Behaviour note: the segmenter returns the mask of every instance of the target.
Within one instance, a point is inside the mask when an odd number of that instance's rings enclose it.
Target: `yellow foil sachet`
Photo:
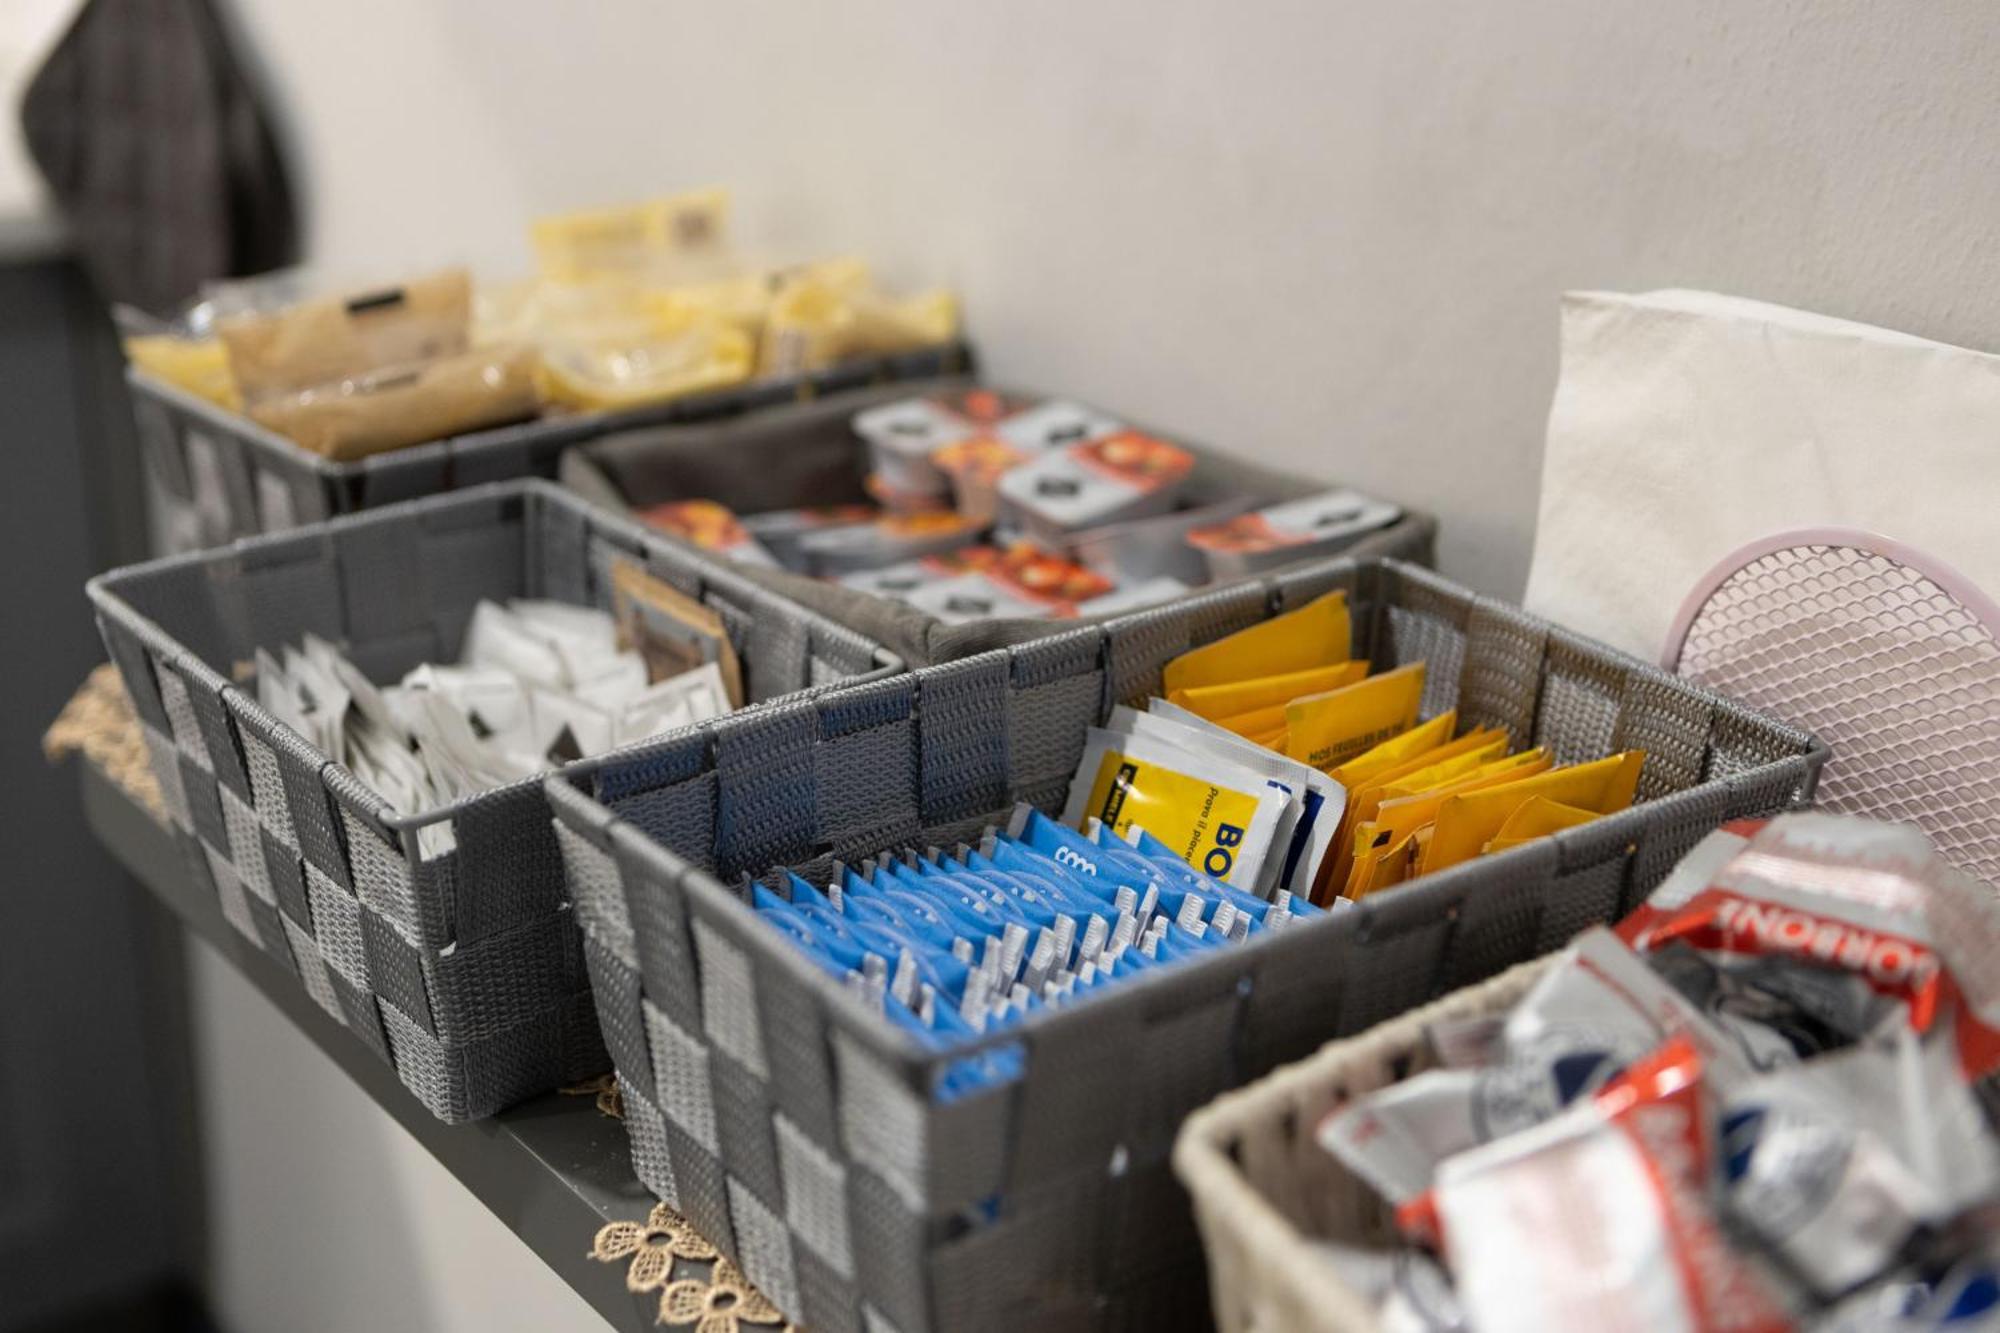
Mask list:
[[[1510,815],[1495,835],[1482,849],[1482,855],[1495,853],[1566,829],[1580,826],[1600,817],[1598,812],[1567,805],[1542,797],[1532,797]]]
[[[1421,847],[1422,831],[1418,830],[1395,837],[1384,836],[1379,842],[1373,842],[1355,858],[1343,895],[1356,900],[1400,883],[1412,876]]]
[[[1330,776],[1352,791],[1363,782],[1398,768],[1436,748],[1451,742],[1456,729],[1457,709],[1450,709],[1440,715],[1378,745],[1339,766]]]
[[[1168,701],[1211,721],[1244,713],[1284,706],[1301,697],[1343,687],[1365,678],[1370,667],[1366,661],[1351,661],[1294,672],[1251,678],[1231,683],[1194,687],[1169,693]]]
[[[1492,761],[1455,780],[1423,792],[1382,801],[1375,812],[1374,823],[1399,836],[1435,822],[1443,806],[1454,796],[1519,782],[1524,778],[1541,774],[1548,770],[1551,761],[1546,751],[1539,748]],[[1361,840],[1358,831],[1355,840],[1358,848]]]
[[[1634,797],[1645,756],[1643,751],[1629,751],[1598,761],[1552,770],[1528,779],[1454,795],[1438,807],[1436,829],[1421,867],[1425,873],[1446,868],[1477,855],[1500,831],[1510,816],[1531,798],[1538,797],[1601,815],[1625,809]]]
[[[1162,687],[1169,698],[1177,691],[1302,671],[1345,662],[1352,658],[1350,618],[1344,591],[1335,590],[1299,608],[1180,655],[1165,665]]]
[[[1286,709],[1287,755],[1326,772],[1415,725],[1424,682],[1424,663],[1416,662],[1336,690],[1293,701]]]

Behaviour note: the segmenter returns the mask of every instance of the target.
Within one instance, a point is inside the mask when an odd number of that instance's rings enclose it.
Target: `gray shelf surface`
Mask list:
[[[227,923],[215,898],[190,882],[171,834],[95,765],[79,759],[83,804],[90,827],[111,853],[189,928],[224,955],[309,1039],[332,1059],[557,1275],[618,1330],[656,1330],[657,1294],[638,1296],[625,1290],[623,1265],[601,1264],[588,1256],[594,1234],[606,1221],[643,1219],[655,1199],[632,1173],[625,1127],[597,1110],[592,1097],[548,1094],[484,1121],[455,1125],[438,1122],[404,1089],[389,1066],[314,1004],[295,978]]]

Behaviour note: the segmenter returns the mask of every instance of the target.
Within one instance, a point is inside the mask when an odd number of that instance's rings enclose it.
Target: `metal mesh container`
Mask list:
[[[836,680],[901,668],[868,640],[742,581],[725,565],[662,542],[542,481],[492,485],[116,571],[89,584],[101,632],[129,690],[192,872],[213,884],[229,921],[297,974],[318,1003],[394,1066],[405,1084],[442,1120],[474,1119],[606,1065],[541,779],[533,777],[430,812],[401,813],[264,709],[233,679],[257,646],[276,648],[310,631],[341,645],[358,667],[379,681],[425,661],[453,661],[477,601],[525,596],[607,606],[611,558],[629,556],[721,613],[745,662],[749,696],[763,701]],[[418,831],[448,823],[455,848],[426,857]]]
[[[1618,917],[1718,822],[1806,802],[1826,752],[1806,734],[1408,564],[1338,560],[1003,650],[734,717],[632,753],[569,768],[548,783],[606,1041],[620,1072],[637,1170],[792,1314],[817,1329],[961,1330],[1024,1322],[1147,1329],[1205,1323],[1201,1246],[1167,1156],[1181,1118],[1215,1096],[1320,1046],[1556,947],[1584,926]],[[1022,801],[1059,809],[1086,735],[1114,703],[1155,693],[1169,658],[1338,586],[1349,591],[1358,653],[1382,668],[1427,659],[1426,716],[1456,705],[1464,722],[1499,726],[1571,763],[1635,746],[1649,751],[1638,803],[1626,812],[1375,895],[1351,909],[1131,980],[942,1056],[922,1048],[815,969],[739,896],[745,875],[780,887],[779,867],[823,874],[835,859],[971,837]],[[964,1050],[1017,1043],[1026,1068],[1019,1080],[946,1103],[932,1096],[938,1077]]]
[[[251,420],[134,369],[127,372],[145,465],[156,550],[176,552],[204,549],[242,536],[279,531],[355,511],[488,482],[554,475],[562,449],[610,432],[637,427],[729,417],[875,383],[961,371],[972,363],[968,346],[955,344],[890,356],[857,360],[806,374],[765,379],[638,409],[535,420],[394,450],[353,462],[335,462],[313,453]]]
[[[659,428],[611,433],[566,451],[558,464],[563,483],[595,503],[622,512],[671,500],[705,497],[749,515],[775,509],[871,502],[864,482],[869,468],[868,449],[850,423],[859,411],[904,398],[967,388],[974,381],[954,376],[855,390],[740,418],[668,423]],[[1079,621],[1000,618],[953,624],[901,603],[783,570],[746,567],[746,576],[865,632],[917,667],[1061,632]],[[1181,440],[1170,432],[1152,432],[1181,444],[1196,460],[1182,496],[1189,509],[1243,496],[1264,505],[1307,497],[1329,490],[1329,485]],[[1361,535],[1340,554],[1348,558],[1384,557],[1431,565],[1437,524],[1429,514],[1406,508],[1392,524]],[[1187,551],[1197,569],[1170,571],[1189,583],[1205,581],[1199,557]],[[1122,528],[1108,527],[1077,543],[1084,546],[1104,543]]]

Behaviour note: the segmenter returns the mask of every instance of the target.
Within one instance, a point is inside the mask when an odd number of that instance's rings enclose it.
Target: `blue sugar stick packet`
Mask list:
[[[1114,898],[1117,885],[1100,881],[1094,875],[1084,875],[1025,845],[1011,834],[995,831],[984,840],[983,853],[999,868],[1010,873],[1021,873],[1057,878],[1077,896],[1094,899],[1107,904]]]
[[[925,876],[898,861],[885,865],[884,873],[893,884],[921,896],[928,896],[953,909],[955,915],[968,922],[979,922],[978,933],[985,935],[998,934],[1007,924],[1021,921],[1018,912],[1005,910],[977,889],[955,881],[951,876],[935,873]]]
[[[1207,897],[1232,904],[1236,911],[1246,914],[1255,925],[1259,926],[1270,909],[1269,901],[1213,878],[1187,865],[1171,848],[1135,824],[1129,831],[1129,849],[1144,857],[1188,887],[1196,889]],[[1119,841],[1107,826],[1100,826],[1099,838]]]
[[[1075,830],[1069,828],[1033,807],[1024,804],[1017,807],[1010,821],[1009,835],[1026,847],[1050,858],[1066,868],[1101,885],[1130,887],[1142,894],[1147,887],[1157,885],[1162,877],[1156,869],[1135,856],[1130,863],[1120,861]]]
[[[974,874],[951,858],[920,864],[914,872],[925,878],[947,877],[981,893],[1004,913],[1010,910],[1017,914],[1025,924],[1037,927],[1052,924],[1057,914],[1057,909],[1047,898],[1039,894],[1022,891],[1022,886],[1005,879]]]
[[[811,914],[822,909],[808,905],[804,908],[787,901],[761,884],[752,884],[752,906],[770,923],[808,948],[826,956],[839,966],[842,972],[859,971],[865,966],[869,951],[844,930],[831,933]]]
[[[853,899],[877,898],[891,906],[910,923],[922,922],[942,947],[952,948],[955,941],[969,941],[983,938],[992,928],[991,919],[960,911],[943,899],[907,888],[893,875],[885,872],[870,880],[850,872],[843,877],[847,895]]]

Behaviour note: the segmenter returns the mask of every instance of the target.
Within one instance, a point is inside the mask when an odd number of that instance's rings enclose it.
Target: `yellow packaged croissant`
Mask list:
[[[1339,663],[1322,667],[1170,692],[1167,700],[1211,721],[1284,705],[1300,697],[1344,687],[1366,677],[1370,666],[1366,660]]]
[[[1410,729],[1416,721],[1424,683],[1424,663],[1416,662],[1339,689],[1293,701],[1286,709],[1287,755],[1326,773],[1387,739]]]
[[[753,350],[749,337],[740,329],[718,318],[687,316],[676,325],[664,319],[641,338],[603,342],[558,342],[543,348],[542,390],[549,403],[581,411],[610,411],[656,403],[745,381],[753,370]]]
[[[873,288],[866,265],[850,260],[807,266],[783,275],[765,318],[758,355],[758,371],[765,375],[795,375],[857,357],[883,355],[949,342],[958,335],[957,299],[948,291],[939,290],[897,300]]]
[[[135,334],[123,339],[123,348],[131,364],[148,375],[230,410],[240,410],[242,399],[230,370],[227,350],[218,338],[186,338],[173,334]]]
[[[1163,671],[1163,688],[1170,700],[1175,691],[1308,670],[1349,661],[1352,657],[1349,613],[1344,592],[1335,590],[1301,607],[1182,654],[1168,663]]]
[[[1548,771],[1530,778],[1453,795],[1440,805],[1435,817],[1436,828],[1422,863],[1423,873],[1443,869],[1477,855],[1517,810],[1531,798],[1540,797],[1599,815],[1625,809],[1633,800],[1645,756],[1643,751],[1629,751],[1597,761]]]
[[[578,283],[607,278],[641,281],[662,278],[661,267],[677,256],[721,250],[727,242],[730,201],[728,190],[712,187],[629,205],[587,210],[540,218],[530,226],[531,239],[543,278],[554,283]]]

